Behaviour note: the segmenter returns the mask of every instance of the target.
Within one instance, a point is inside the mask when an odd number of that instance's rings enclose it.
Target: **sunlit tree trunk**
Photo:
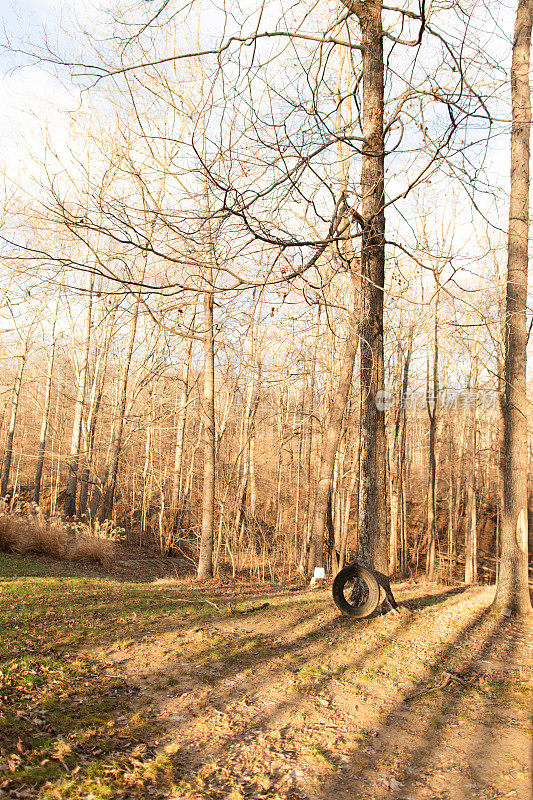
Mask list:
[[[363,136],[361,179],[362,239],[361,250],[362,300],[361,335],[361,382],[362,398],[361,421],[361,469],[358,550],[358,561],[363,565],[386,574],[388,570],[387,493],[386,471],[387,452],[384,405],[383,301],[385,257],[384,168],[384,79],[382,5],[380,0],[368,0],[364,3],[343,0],[344,4],[357,15],[361,31],[363,74],[362,128]]]
[[[533,17],[533,0],[519,0],[515,24],[511,73],[512,119],[511,146],[511,178],[508,243],[507,285],[505,321],[505,394],[503,406],[504,445],[503,470],[503,504],[501,522],[501,560],[494,605],[522,615],[532,613],[528,584],[528,508],[527,485],[528,468],[527,455],[528,445],[526,379],[527,339],[526,317],[527,297],[529,202],[529,173],[531,110],[529,75],[531,36]]]
[[[213,268],[209,265],[206,269],[206,281],[207,287],[204,293],[204,366],[203,401],[203,482],[201,536],[197,576],[199,580],[212,577],[213,573],[214,515],[215,493],[215,456],[216,444],[215,411],[214,354],[214,332],[213,309],[214,300],[213,287]]]
[[[438,302],[435,307],[433,354],[433,370],[431,383],[429,377],[429,353],[428,357],[427,394],[426,406],[429,419],[429,453],[428,476],[427,517],[427,544],[426,567],[426,577],[432,582],[435,578],[436,547],[437,531],[436,508],[436,440],[439,401],[438,360]]]
[[[21,390],[22,380],[23,375],[28,356],[30,341],[30,337],[28,334],[25,344],[23,353],[19,357],[19,361],[12,392],[11,405],[11,411],[4,449],[4,455],[0,485],[0,497],[4,498],[7,493],[9,482],[13,452],[13,443]]]
[[[84,406],[88,369],[91,333],[94,275],[90,270],[87,277],[87,291],[85,314],[82,359],[78,374],[78,382],[73,425],[67,480],[64,499],[63,513],[66,518],[74,516],[76,512],[76,500],[81,436]]]
[[[176,418],[176,438],[172,479],[172,496],[171,503],[173,518],[173,530],[176,530],[179,521],[182,499],[185,432],[187,417],[187,410],[189,395],[189,380],[191,365],[193,339],[191,337],[187,343],[186,353],[179,382],[179,399],[177,403]]]

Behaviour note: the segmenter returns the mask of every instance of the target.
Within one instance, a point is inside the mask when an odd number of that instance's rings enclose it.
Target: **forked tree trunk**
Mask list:
[[[515,614],[526,615],[532,612],[528,584],[528,500],[527,496],[528,448],[526,380],[527,341],[526,315],[527,299],[529,200],[529,172],[531,113],[529,74],[531,35],[533,19],[533,0],[519,0],[515,24],[511,73],[512,117],[511,148],[511,179],[508,242],[507,284],[505,322],[505,395],[503,405],[504,451],[503,458],[503,502],[501,524],[501,559],[494,606]]]

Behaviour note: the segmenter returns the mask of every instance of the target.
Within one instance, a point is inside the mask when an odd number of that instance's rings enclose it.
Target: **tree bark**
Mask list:
[[[87,277],[87,295],[84,328],[83,355],[78,377],[78,385],[72,434],[69,467],[64,499],[63,513],[66,518],[75,516],[76,510],[77,477],[78,473],[83,413],[88,369],[91,329],[94,274],[90,271]]]
[[[203,457],[204,461],[203,482],[201,535],[197,576],[199,580],[210,578],[213,574],[214,513],[215,495],[215,456],[216,444],[215,411],[214,356],[214,331],[213,308],[214,304],[213,285],[213,267],[207,266],[207,287],[204,293],[204,389],[203,396],[204,446]]]
[[[531,36],[533,20],[533,0],[519,0],[515,24],[511,73],[512,119],[511,146],[511,173],[505,325],[505,393],[503,405],[504,451],[503,462],[503,503],[501,523],[501,561],[494,603],[495,607],[507,609],[518,616],[532,613],[528,584],[528,577],[527,416],[526,376],[527,342],[526,314],[527,294],[529,204],[529,173],[531,110],[529,75]]]
[[[135,295],[134,306],[130,325],[129,336],[127,341],[122,370],[119,383],[115,424],[113,428],[113,438],[111,444],[109,459],[109,467],[102,492],[103,500],[99,518],[101,523],[108,519],[112,514],[123,437],[127,399],[127,390],[129,373],[137,329],[140,301],[140,292]],[[140,278],[141,284],[144,279],[146,264],[145,262]]]
[[[344,4],[356,13],[360,23],[363,66],[363,93],[362,116],[363,140],[361,183],[362,203],[362,238],[361,261],[362,287],[361,360],[362,413],[361,424],[361,471],[358,552],[358,560],[362,565],[386,574],[388,570],[387,501],[386,471],[387,453],[383,398],[384,383],[383,312],[385,250],[384,179],[384,78],[382,12],[382,0],[370,0],[360,3],[343,0]]]
[[[5,445],[1,479],[0,480],[0,497],[4,498],[7,493],[13,453],[13,442],[21,388],[23,374],[27,359],[29,347],[29,335],[26,341],[24,352],[20,356],[20,360],[16,375],[12,393],[10,421],[7,432]]]
[[[324,538],[328,505],[330,500],[335,459],[342,431],[342,421],[350,390],[355,360],[359,342],[359,298],[357,294],[354,299],[354,306],[350,316],[348,337],[346,344],[338,383],[330,410],[326,429],[322,443],[322,455],[318,480],[315,492],[315,499],[311,531],[311,546],[308,565],[308,576],[312,577],[316,568],[324,567]]]
[[[435,308],[433,372],[431,386],[429,378],[429,360],[428,364],[427,397],[426,405],[429,418],[429,454],[428,477],[427,515],[427,539],[426,576],[428,580],[433,581],[435,576],[437,527],[436,518],[436,441],[439,385],[438,380],[438,300]]]

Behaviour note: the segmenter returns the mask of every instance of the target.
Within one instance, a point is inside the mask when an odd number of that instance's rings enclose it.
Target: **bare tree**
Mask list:
[[[73,517],[76,513],[76,501],[82,425],[89,360],[91,333],[94,275],[90,269],[87,273],[86,286],[86,296],[83,340],[81,360],[78,371],[77,390],[70,451],[69,471],[65,491],[63,507],[63,513],[65,517]]]
[[[506,308],[505,313],[505,393],[503,407],[504,446],[503,463],[503,504],[501,522],[501,557],[494,606],[516,614],[524,615],[532,613],[528,582],[528,508],[527,485],[528,464],[526,375],[527,341],[526,317],[527,299],[529,204],[529,176],[531,109],[529,74],[531,39],[533,20],[533,0],[519,0],[515,23],[511,72],[512,122],[511,141],[511,181],[509,215]]]
[[[427,357],[427,380],[426,384],[427,390],[426,405],[429,418],[429,462],[427,508],[427,543],[426,576],[431,582],[435,577],[436,546],[437,536],[437,505],[436,488],[437,484],[436,475],[436,440],[438,417],[439,394],[438,357],[439,353],[438,338],[438,293],[437,291],[434,315],[433,361],[432,381],[429,378],[430,371],[429,364],[429,351]]]
[[[7,431],[4,452],[4,456],[0,481],[0,497],[5,499],[8,489],[13,453],[13,443],[19,405],[22,380],[31,345],[31,340],[33,328],[30,326],[24,339],[24,344],[22,352],[18,356],[18,364],[11,396],[11,409]]]
[[[47,356],[48,362],[48,367],[45,385],[45,394],[44,398],[39,443],[39,448],[35,472],[34,488],[33,495],[33,501],[37,506],[39,503],[47,434],[48,428],[51,397],[52,383],[56,346],[57,342],[56,335],[60,295],[58,292],[54,309],[52,327],[50,335],[50,351]]]

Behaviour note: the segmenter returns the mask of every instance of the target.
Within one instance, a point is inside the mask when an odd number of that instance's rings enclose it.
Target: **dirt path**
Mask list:
[[[531,799],[533,636],[531,626],[484,613],[493,591],[482,587],[462,591],[404,585],[396,594],[408,606],[399,613],[357,623],[339,617],[327,591],[270,597],[268,608],[250,614],[234,613],[214,614],[199,628],[174,630],[138,641],[126,641],[98,653],[109,674],[123,675],[140,689],[132,712],[158,717],[161,732],[157,747],[170,755],[182,778],[175,798],[229,798],[343,799],[393,797],[419,799],[512,798]]]

